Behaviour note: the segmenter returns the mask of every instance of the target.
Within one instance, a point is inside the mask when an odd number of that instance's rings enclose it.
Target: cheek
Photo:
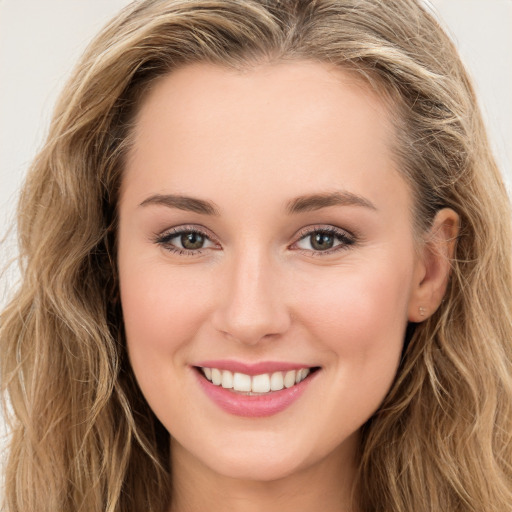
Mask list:
[[[169,430],[173,431],[180,426],[182,411],[192,406],[188,401],[187,376],[187,349],[202,325],[209,301],[204,281],[195,271],[177,271],[165,263],[146,260],[144,263],[126,261],[124,267],[120,264],[121,299],[129,360],[139,386],[149,405]]]
[[[410,267],[398,269],[393,265],[381,261],[379,265],[365,265],[342,268],[325,283],[318,281],[309,283],[309,291],[301,305],[302,319],[313,339],[317,341],[326,358],[334,362],[330,376],[333,388],[353,391],[344,396],[353,413],[364,421],[370,412],[379,406],[395,377],[402,351],[407,321],[407,308],[411,275]]]
[[[370,268],[365,271],[354,272],[343,270],[338,277],[331,278],[322,286],[318,282],[308,288],[308,293],[303,293],[304,300],[302,304],[303,311],[308,312],[306,321],[318,331],[323,332],[322,339],[330,339],[335,347],[361,351],[365,348],[376,347],[387,340],[396,338],[398,332],[404,331],[407,319],[407,308],[409,291],[408,282],[409,273],[383,273],[377,272],[372,277]]]
[[[140,351],[143,358],[151,357],[149,353],[144,353],[146,348],[150,348],[155,357],[176,352],[182,346],[188,343],[201,324],[210,302],[210,297],[208,281],[196,270],[191,269],[178,271],[163,264],[148,261],[146,264],[126,267],[129,272],[120,272],[122,308],[129,351],[133,359]]]

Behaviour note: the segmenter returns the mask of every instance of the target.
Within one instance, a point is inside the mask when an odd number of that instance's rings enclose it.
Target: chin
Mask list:
[[[301,470],[303,465],[293,457],[287,457],[283,455],[273,456],[267,456],[263,454],[258,457],[259,458],[235,456],[233,458],[217,459],[209,469],[227,478],[249,481],[262,482],[267,482],[276,481],[284,478]]]
[[[270,432],[261,432],[257,435],[246,432],[239,435],[229,436],[224,439],[217,439],[217,443],[208,443],[198,442],[190,445],[190,451],[182,445],[177,445],[175,438],[172,448],[174,459],[185,459],[190,460],[190,454],[199,465],[207,468],[214,474],[231,479],[266,482],[282,479],[306,467],[311,463],[307,449],[302,449],[293,442],[286,443],[286,439],[274,435]]]

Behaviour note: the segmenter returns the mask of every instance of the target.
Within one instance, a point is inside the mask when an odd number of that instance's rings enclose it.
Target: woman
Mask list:
[[[132,4],[105,28],[83,57],[57,107],[47,143],[35,161],[20,199],[19,224],[22,284],[2,317],[2,378],[12,406],[13,433],[6,475],[7,510],[170,511],[199,510],[504,511],[512,504],[511,436],[510,211],[504,188],[489,149],[472,88],[454,48],[436,22],[416,1],[316,1],[150,0]]]

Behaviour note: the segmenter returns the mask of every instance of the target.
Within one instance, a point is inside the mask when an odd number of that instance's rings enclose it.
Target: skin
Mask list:
[[[359,430],[380,405],[392,383],[398,367],[407,321],[422,322],[436,309],[444,293],[457,218],[453,211],[442,209],[420,247],[413,231],[411,193],[392,156],[393,132],[385,103],[351,74],[316,63],[296,62],[257,66],[243,73],[203,64],[189,65],[163,78],[148,92],[136,119],[134,144],[126,166],[119,206],[119,268],[122,303],[130,362],[145,398],[171,435],[174,498],[171,511],[356,510],[349,502],[356,469]],[[322,367],[300,398],[287,409],[270,417],[246,418],[227,413],[209,399],[198,384],[193,365],[207,359],[233,359],[246,362],[287,361]],[[356,195],[359,200],[291,213],[286,208],[298,196],[335,193]],[[216,216],[149,201],[151,197],[172,194],[213,202]],[[177,228],[203,230],[206,244],[188,255],[171,251],[180,247],[180,235],[162,243],[162,236]],[[311,244],[311,232],[334,227],[343,238],[333,237],[333,251],[318,250]]]

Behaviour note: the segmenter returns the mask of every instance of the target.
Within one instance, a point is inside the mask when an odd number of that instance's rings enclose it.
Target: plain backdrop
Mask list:
[[[91,38],[129,0],[0,0],[0,241],[0,270],[15,254],[15,234],[13,228],[13,214],[19,189],[29,163],[44,140],[55,99],[74,64]],[[437,13],[447,30],[457,44],[474,80],[494,151],[510,191],[512,180],[512,0],[424,0]],[[0,308],[13,288],[18,275],[14,265],[0,279]],[[4,430],[0,419],[0,433]]]

